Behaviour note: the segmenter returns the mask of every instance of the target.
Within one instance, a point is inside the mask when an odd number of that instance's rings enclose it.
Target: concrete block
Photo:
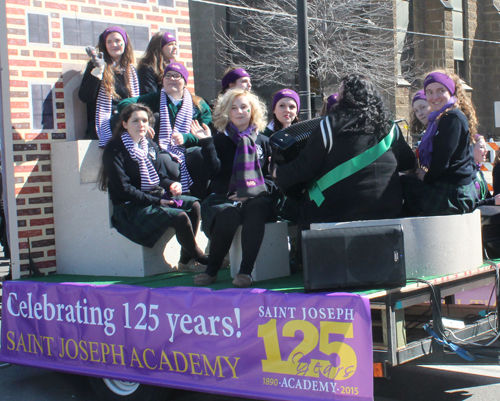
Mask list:
[[[110,217],[111,209],[108,194],[97,189],[97,178],[101,163],[102,150],[98,148],[98,141],[81,140],[69,142],[57,142],[52,144],[52,164],[55,232],[57,272],[64,274],[84,274],[88,275],[142,277],[163,273],[173,270],[179,260],[180,246],[174,237],[174,229],[169,229],[153,248],[146,248],[134,243],[123,236],[111,227]],[[197,237],[198,244],[203,249],[207,241],[206,237],[200,232]]]
[[[403,228],[404,242],[404,255],[406,263],[406,270],[407,278],[418,278],[451,274],[469,270],[481,266],[483,262],[481,227],[481,212],[477,210],[472,213],[461,215],[421,217],[349,222],[312,224],[310,229],[329,229],[337,227],[351,227],[374,226],[393,224],[401,224]]]
[[[284,222],[278,222],[276,223],[267,223],[266,225],[264,238],[253,270],[252,275],[254,281],[259,281],[281,277],[290,275],[288,240],[288,223]],[[241,225],[235,235],[229,253],[230,258],[231,276],[234,278],[238,273],[242,258],[241,235]]]

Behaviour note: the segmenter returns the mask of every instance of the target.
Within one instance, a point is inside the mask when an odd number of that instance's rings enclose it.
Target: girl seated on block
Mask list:
[[[133,65],[135,61],[132,45],[126,32],[121,27],[109,27],[99,37],[97,48],[87,47],[86,50],[91,58],[84,73],[78,95],[81,101],[87,104],[87,114],[88,126],[86,132],[85,139],[99,139],[99,146],[103,148],[111,138],[113,129],[118,119],[117,104],[124,99],[139,95],[139,84],[136,71]]]
[[[152,248],[169,227],[173,227],[178,241],[182,248],[178,266],[179,270],[193,271],[192,266],[205,268],[208,258],[196,244],[195,237],[200,220],[200,205],[196,198],[181,195],[182,189],[181,184],[171,179],[167,174],[165,167],[158,157],[159,149],[147,136],[148,129],[154,120],[150,109],[141,104],[131,104],[123,110],[113,136],[104,149],[99,186],[102,191],[108,191],[113,205],[112,222],[117,231],[135,243]]]
[[[451,72],[443,70],[436,70],[426,76],[424,83],[425,94],[432,111],[428,116],[429,124],[422,138],[419,148],[419,162],[421,168],[417,169],[417,175],[408,175],[403,178],[405,204],[410,214],[426,216],[469,213],[473,211],[477,205],[479,198],[476,187],[477,179],[477,172],[471,146],[477,133],[477,122],[475,110],[470,100],[467,96],[458,76]]]
[[[268,192],[265,178],[268,174],[268,166],[271,150],[267,137],[258,133],[265,128],[265,106],[259,98],[251,93],[241,89],[234,89],[227,92],[218,100],[214,115],[214,124],[219,132],[213,138],[207,125],[200,126],[197,121],[193,121],[192,133],[199,139],[203,155],[203,165],[211,180],[212,194],[207,197],[202,204],[202,229],[211,240],[208,264],[206,271],[194,277],[194,284],[200,286],[209,285],[217,280],[217,274],[230,247],[237,229],[242,224],[241,244],[242,248],[242,260],[239,271],[232,283],[237,287],[249,287],[253,282],[251,274],[264,236],[266,222],[276,221],[273,209],[273,199]]]
[[[171,178],[181,182],[182,186],[182,193],[189,193],[201,199],[205,197],[208,184],[208,180],[202,168],[200,148],[193,148],[195,144],[185,140],[183,134],[189,134],[191,127],[191,122],[194,120],[207,125],[211,123],[212,119],[210,108],[203,99],[191,94],[187,87],[189,73],[185,66],[179,63],[170,63],[165,67],[163,79],[163,87],[160,91],[125,100],[118,105],[119,111],[129,104],[138,103],[144,104],[150,108],[156,116],[154,140],[160,148],[161,152],[160,157],[164,163]]]

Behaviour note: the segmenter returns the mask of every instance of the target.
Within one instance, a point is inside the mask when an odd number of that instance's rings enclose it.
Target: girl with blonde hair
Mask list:
[[[249,287],[252,283],[251,274],[263,239],[266,222],[275,221],[275,216],[272,206],[272,198],[267,190],[270,182],[266,180],[271,149],[267,138],[259,133],[266,125],[266,109],[264,104],[256,95],[241,89],[235,89],[227,92],[219,98],[214,114],[214,124],[219,132],[213,137],[207,125],[200,126],[197,121],[193,121],[191,133],[198,138],[203,153],[203,165],[211,181],[211,193],[202,204],[202,229],[211,240],[209,260],[206,271],[194,277],[194,285],[209,285],[216,281],[218,272],[231,245],[238,226],[242,225],[241,243],[242,247],[242,261],[239,271],[232,283],[237,287]]]

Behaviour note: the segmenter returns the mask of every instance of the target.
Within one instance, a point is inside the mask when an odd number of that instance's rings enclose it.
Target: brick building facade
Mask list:
[[[480,125],[479,132],[489,138],[500,139],[500,129],[495,126],[494,102],[500,101],[500,68],[500,45],[487,42],[500,42],[500,0],[395,0],[408,3],[409,21],[407,30],[423,33],[427,35],[411,35],[415,43],[411,50],[415,68],[419,69],[422,75],[426,72],[436,68],[444,68],[459,73],[475,106]],[[421,86],[423,80],[419,79],[412,88],[407,85],[397,85],[396,98],[397,116],[403,118],[409,115],[411,97]]]
[[[56,252],[50,152],[52,142],[82,139],[86,128],[85,105],[79,101],[77,94],[83,72],[89,59],[84,49],[87,45],[96,45],[99,34],[109,26],[120,25],[126,30],[134,47],[136,59],[142,56],[151,36],[160,30],[168,30],[177,36],[179,60],[193,73],[189,8],[188,1],[164,0],[64,0],[59,1],[37,0],[6,0],[4,13],[7,27],[0,29],[0,46],[4,46],[0,61],[3,70],[8,71],[8,83],[3,77],[2,86],[9,86],[9,92],[3,91],[2,102],[4,110],[9,103],[4,93],[10,93],[10,133],[8,123],[4,125],[4,136],[11,136],[4,142],[6,147],[12,138],[12,153],[6,149],[7,158],[4,163],[4,171],[8,172],[10,167],[5,165],[13,157],[15,214],[10,201],[11,224],[17,224],[18,241],[14,239],[15,230],[10,230],[12,246],[19,246],[19,264],[22,272],[28,271],[28,237],[31,243],[31,256],[44,273],[56,271]],[[190,78],[189,87],[194,89],[194,81]]]

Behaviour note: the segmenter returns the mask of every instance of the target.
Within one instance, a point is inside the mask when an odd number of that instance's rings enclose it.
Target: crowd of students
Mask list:
[[[308,188],[299,202],[296,219],[301,229],[307,229],[311,223],[378,219],[417,215],[467,214],[481,204],[500,204],[500,195],[491,195],[477,163],[484,162],[485,140],[477,134],[477,122],[474,109],[457,76],[444,70],[435,70],[425,77],[423,88],[413,96],[410,132],[422,134],[417,156],[406,143],[398,126],[392,122],[375,84],[363,76],[351,73],[341,80],[338,92],[326,98],[321,113],[324,117],[296,159],[270,170],[271,148],[268,137],[299,121],[300,99],[296,92],[287,88],[277,91],[272,100],[272,114],[268,122],[266,106],[252,91],[251,76],[242,68],[229,68],[223,75],[220,94],[212,109],[205,101],[188,90],[189,73],[183,64],[176,62],[177,43],[173,35],[161,32],[154,35],[136,71],[132,47],[125,30],[113,26],[101,33],[97,49],[87,48],[90,58],[78,96],[87,104],[88,118],[87,139],[97,139],[104,149],[100,181],[100,188],[108,191],[113,205],[112,223],[120,233],[136,243],[152,247],[169,227],[174,227],[181,248],[178,270],[198,271],[193,283],[201,286],[215,283],[220,268],[227,264],[226,257],[237,229],[241,225],[242,261],[233,283],[237,287],[252,286],[252,270],[264,237],[265,223],[278,220],[275,204],[278,193],[300,182],[308,183]],[[196,245],[195,238],[200,221],[202,229],[210,240],[209,256]]]

